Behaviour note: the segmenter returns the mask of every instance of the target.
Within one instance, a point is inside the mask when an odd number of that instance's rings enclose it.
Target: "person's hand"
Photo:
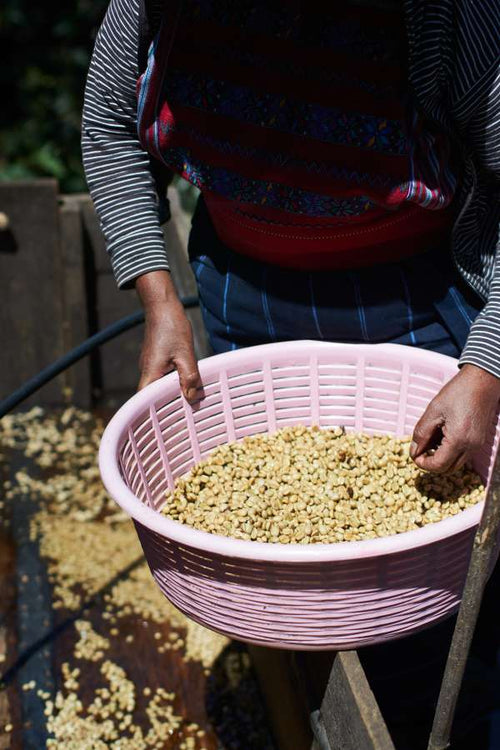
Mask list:
[[[183,307],[175,291],[169,272],[165,271],[154,271],[139,277],[136,281],[136,288],[145,311],[146,324],[140,363],[141,375],[138,388],[140,389],[175,369],[178,373],[182,392],[189,401],[193,401],[197,395],[197,389],[202,385],[194,350],[192,329]]]
[[[470,459],[473,453],[484,444],[492,425],[500,397],[500,379],[476,366],[466,363],[452,380],[447,383],[430,403],[414,430],[410,453],[417,466],[430,472],[444,472],[457,469]]]

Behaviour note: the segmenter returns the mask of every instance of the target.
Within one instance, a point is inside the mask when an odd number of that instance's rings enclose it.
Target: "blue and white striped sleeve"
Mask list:
[[[137,133],[136,83],[138,74],[139,0],[111,0],[103,22],[98,33],[86,83],[82,127],[82,152],[87,183],[99,217],[115,277],[120,288],[131,286],[135,278],[150,271],[168,269],[167,255],[159,219],[158,200],[147,154],[140,145]]]
[[[476,226],[476,231],[480,231],[484,243],[489,247],[496,247],[493,274],[486,304],[472,325],[466,344],[460,359],[461,364],[475,364],[500,378],[500,190],[500,63],[500,39],[497,31],[496,63],[492,74],[487,75],[485,89],[478,99],[480,103],[470,123],[468,133],[469,141],[473,148],[478,166],[491,183],[491,194],[497,198],[489,203],[489,211],[484,213],[480,226]]]

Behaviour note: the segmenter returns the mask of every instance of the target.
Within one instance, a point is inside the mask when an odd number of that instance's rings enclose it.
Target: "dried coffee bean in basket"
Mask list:
[[[328,543],[376,538],[412,530],[454,515],[482,500],[484,488],[480,476],[467,466],[449,475],[433,475],[422,472],[409,458],[409,438],[396,438],[386,435],[371,435],[345,432],[343,428],[324,429],[298,425],[284,428],[271,435],[265,434],[248,437],[239,442],[219,446],[210,455],[177,481],[173,492],[168,492],[163,511],[169,518],[198,529],[239,539],[276,543]]]

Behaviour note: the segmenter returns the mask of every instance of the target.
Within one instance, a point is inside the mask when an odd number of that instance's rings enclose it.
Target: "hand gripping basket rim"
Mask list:
[[[401,552],[434,543],[469,529],[478,524],[484,507],[484,501],[449,518],[429,524],[416,530],[370,540],[307,545],[253,542],[235,539],[195,529],[172,520],[142,503],[128,488],[121,475],[117,458],[120,449],[127,436],[129,426],[167,391],[173,387],[178,393],[179,385],[177,373],[173,372],[154,382],[137,393],[120,408],[107,425],[100,444],[99,465],[103,482],[108,492],[129,516],[147,528],[180,544],[214,554],[230,557],[284,563],[311,563],[340,561],[374,557]],[[387,354],[392,357],[397,353],[409,362],[421,363],[421,354],[418,349],[394,344],[338,344],[327,342],[296,341],[262,345],[213,356],[199,362],[201,381],[223,369],[254,364],[270,358],[282,348],[299,347],[300,356],[317,354],[327,348],[355,348],[359,355]],[[445,355],[426,351],[426,358],[442,364],[448,369],[454,359]]]

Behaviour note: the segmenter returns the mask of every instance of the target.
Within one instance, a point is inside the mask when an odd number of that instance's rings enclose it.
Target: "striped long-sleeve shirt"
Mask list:
[[[461,361],[476,364],[500,377],[500,266],[495,265],[500,215],[500,10],[498,0],[488,0],[474,5],[466,0],[407,0],[405,4],[409,44],[409,77],[416,99],[425,113],[447,131],[462,153],[463,172],[456,201],[460,208],[451,238],[455,263],[464,279],[486,303],[472,328]],[[98,35],[87,81],[83,121],[83,155],[88,184],[99,214],[114,272],[120,286],[129,286],[137,276],[149,271],[169,268],[159,221],[157,198],[148,155],[140,146],[137,133],[136,84],[138,77],[139,0],[112,0]]]

